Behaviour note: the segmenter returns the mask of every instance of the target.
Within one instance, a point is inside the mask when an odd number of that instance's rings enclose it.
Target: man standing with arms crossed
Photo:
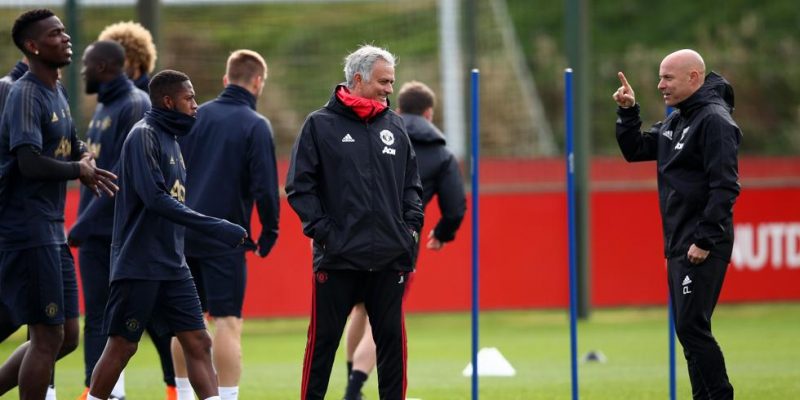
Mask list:
[[[657,160],[659,197],[664,236],[668,278],[677,335],[684,349],[694,399],[733,399],[733,388],[729,381],[722,352],[711,331],[711,317],[720,294],[733,246],[733,207],[739,192],[737,155],[742,133],[730,115],[734,105],[733,88],[724,78],[713,72],[706,75],[704,62],[699,53],[686,49],[670,53],[661,61],[658,88],[667,106],[677,108],[666,119],[641,132],[640,106],[636,103],[633,90],[622,72],[617,73],[622,85],[612,96],[618,105],[616,129],[618,143],[627,162]]]
[[[186,353],[190,379],[201,400],[219,400],[216,375],[211,362],[211,339],[206,331],[199,299],[184,254],[184,228],[191,228],[216,237],[232,248],[245,241],[246,229],[227,221],[199,214],[184,205],[186,191],[184,162],[176,138],[188,133],[194,123],[197,106],[193,87],[188,76],[178,71],[164,70],[155,75],[150,84],[150,96],[152,107],[130,132],[124,142],[119,163],[120,189],[115,205],[111,252],[111,279],[109,299],[104,318],[104,326],[109,337],[102,355],[94,368],[88,400],[107,399],[122,370],[136,351],[145,326],[152,320],[162,324],[177,336]]]
[[[95,156],[98,166],[117,172],[121,149],[126,136],[134,124],[139,121],[150,108],[150,99],[146,93],[136,88],[123,72],[125,53],[121,45],[112,41],[99,41],[89,45],[84,52],[82,73],[87,94],[97,94],[97,105],[87,132],[87,144]],[[114,200],[107,197],[95,198],[87,188],[81,190],[77,221],[70,231],[68,239],[71,246],[79,246],[80,275],[83,289],[85,310],[84,335],[85,390],[82,399],[87,394],[93,369],[103,350],[107,337],[103,332],[103,315],[109,292],[111,238],[113,222]],[[124,391],[118,383],[111,395],[118,398],[124,397]]]
[[[29,61],[30,71],[15,82],[7,98],[0,129],[0,306],[9,316],[9,326],[28,325],[30,340],[18,348],[0,369],[0,395],[18,384],[22,399],[44,399],[56,359],[64,356],[76,348],[78,343],[77,284],[72,256],[67,246],[64,231],[64,207],[66,195],[66,181],[78,178],[95,193],[105,192],[111,196],[117,189],[113,182],[116,177],[109,172],[95,167],[93,156],[77,138],[63,86],[59,82],[59,68],[70,64],[72,54],[70,38],[59,18],[46,8],[24,12],[16,20],[12,29],[12,39]]]
[[[263,90],[267,77],[267,66],[262,56],[252,50],[236,50],[229,56],[223,82],[225,89],[217,98],[200,106],[197,121],[189,134],[179,140],[187,167],[187,206],[203,214],[227,219],[248,229],[250,238],[250,218],[255,204],[262,227],[257,244],[248,239],[244,246],[233,249],[212,238],[191,230],[186,232],[186,254],[204,309],[208,311],[215,327],[213,342],[213,359],[220,383],[219,392],[222,400],[237,400],[241,373],[242,353],[241,349],[242,311],[247,274],[245,252],[252,249],[262,258],[268,255],[278,236],[279,199],[276,161],[270,121],[256,111],[256,103]],[[193,398],[188,382],[183,355],[177,343],[173,342],[173,356],[175,360],[179,400],[189,400]]]
[[[313,239],[313,267],[312,310],[304,363],[301,393],[302,400],[321,400],[325,396],[336,351],[350,310],[358,301],[363,301],[372,324],[377,350],[380,397],[385,400],[405,400],[406,383],[406,342],[402,300],[409,273],[413,270],[414,252],[423,218],[421,199],[422,191],[415,155],[401,118],[389,108],[388,96],[393,92],[395,56],[383,49],[366,45],[345,57],[345,83],[337,86],[326,106],[308,116],[294,145],[286,187],[289,202],[300,218],[305,234]]]

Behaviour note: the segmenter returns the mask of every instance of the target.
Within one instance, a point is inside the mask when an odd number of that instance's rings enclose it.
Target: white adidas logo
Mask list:
[[[343,137],[342,142],[347,142],[347,143],[351,142],[355,142],[355,141],[352,136],[348,133]]]
[[[692,281],[689,277],[688,274],[683,281],[682,284],[682,294],[684,295],[693,293],[688,285],[692,283]]]

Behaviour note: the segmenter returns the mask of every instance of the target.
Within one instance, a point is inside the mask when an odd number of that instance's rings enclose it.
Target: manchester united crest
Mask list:
[[[131,332],[135,332],[139,330],[140,328],[140,323],[137,319],[133,318],[129,319],[125,321],[125,326],[127,330]]]
[[[388,130],[382,130],[380,133],[380,138],[384,144],[388,146],[393,144],[394,142],[394,136],[392,132]]]
[[[45,308],[45,314],[48,318],[52,318],[55,317],[58,312],[59,307],[56,303],[50,302]]]

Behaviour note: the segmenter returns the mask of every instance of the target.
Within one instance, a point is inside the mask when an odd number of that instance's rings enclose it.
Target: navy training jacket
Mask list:
[[[184,279],[191,276],[184,254],[184,226],[199,230],[222,241],[231,247],[237,246],[246,233],[243,228],[227,221],[199,214],[185,206],[185,167],[176,137],[190,131],[185,118],[194,118],[159,108],[153,108],[134,126],[123,144],[119,169],[119,191],[116,196],[111,252],[111,281],[123,279],[170,280]]]
[[[423,189],[423,206],[425,208],[436,194],[438,206],[441,212],[441,217],[434,228],[434,237],[443,242],[448,242],[455,239],[455,235],[463,219],[466,209],[466,199],[461,172],[456,158],[446,147],[446,141],[444,136],[438,128],[422,116],[411,114],[400,114],[405,124],[406,129],[417,157],[419,172]]]
[[[98,91],[98,102],[86,135],[88,148],[95,154],[97,167],[119,174],[118,163],[125,138],[135,123],[139,121],[150,108],[150,100],[147,94],[134,86],[132,82],[123,74],[114,79],[101,85]],[[80,192],[80,199],[78,211],[78,218],[69,233],[70,238],[84,243],[90,236],[102,237],[109,241],[112,234],[114,207],[114,198],[107,196],[98,197],[87,187],[83,185]]]
[[[178,139],[187,167],[187,190],[186,205],[197,212],[224,219],[245,227],[248,231],[248,238],[243,246],[232,248],[219,241],[193,229],[186,232],[186,255],[196,257],[223,255],[257,248],[251,238],[251,217],[254,203],[257,209],[262,228],[257,245],[265,255],[273,246],[278,236],[279,198],[276,159],[271,126],[269,120],[255,111],[256,97],[244,88],[229,84],[217,98],[200,106],[197,119],[189,134]]]

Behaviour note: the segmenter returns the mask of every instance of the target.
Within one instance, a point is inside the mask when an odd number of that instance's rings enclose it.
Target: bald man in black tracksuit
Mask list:
[[[338,86],[326,106],[309,115],[294,146],[286,186],[289,203],[301,219],[305,234],[313,239],[314,278],[311,315],[302,380],[301,399],[324,399],[335,354],[350,310],[357,301],[364,301],[372,326],[377,348],[380,398],[387,400],[405,399],[406,380],[406,341],[402,308],[402,298],[413,264],[413,257],[423,216],[420,197],[422,190],[414,152],[400,117],[388,108],[388,99],[394,80],[394,56],[380,48],[364,46],[347,57],[345,69],[347,84]]]
[[[733,88],[724,78],[713,72],[705,76],[705,66],[701,56],[693,50],[684,49],[670,54],[661,62],[659,88],[667,106],[677,108],[665,120],[644,131],[632,89],[623,74],[619,73],[622,85],[613,96],[619,107],[617,111],[616,136],[625,159],[629,161],[657,160],[659,200],[662,217],[668,278],[677,335],[684,349],[694,399],[732,399],[734,392],[727,375],[723,354],[711,331],[711,317],[720,294],[733,246],[733,206],[740,191],[738,180],[738,148],[743,134],[731,116],[734,104]]]

